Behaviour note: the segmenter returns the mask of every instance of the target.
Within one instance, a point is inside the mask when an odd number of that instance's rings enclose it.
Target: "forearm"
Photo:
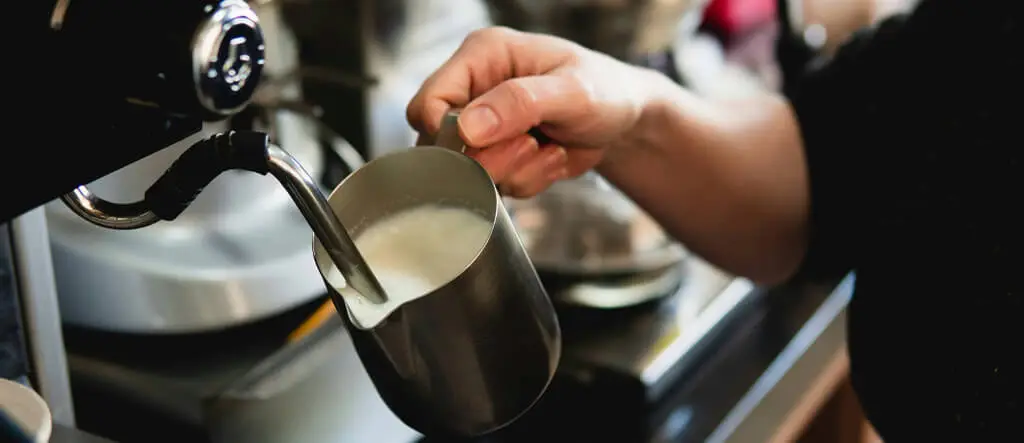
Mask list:
[[[789,105],[781,98],[770,94],[734,102],[713,102],[697,97],[661,78],[652,82],[652,97],[634,131],[608,154],[599,171],[661,223],[670,233],[697,254],[728,271],[770,284],[784,280],[796,271],[804,255],[808,223],[808,187],[799,130]]]

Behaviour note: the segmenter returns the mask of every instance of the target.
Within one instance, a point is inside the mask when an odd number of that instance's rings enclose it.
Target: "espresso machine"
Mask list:
[[[246,3],[239,0],[138,2],[132,1],[55,0],[12,4],[7,12],[18,19],[16,36],[6,35],[18,64],[9,67],[11,86],[27,93],[11,95],[9,103],[23,115],[10,123],[24,131],[31,124],[44,126],[31,145],[18,150],[0,180],[11,193],[3,198],[0,213],[4,234],[2,268],[4,287],[0,296],[3,349],[0,358],[4,378],[24,384],[39,392],[50,408],[55,426],[53,442],[76,423],[70,388],[46,214],[41,206],[90,182],[159,151],[200,131],[204,122],[220,121],[242,110],[251,99],[263,71],[265,44],[257,17]],[[131,203],[111,204],[108,211],[133,210]]]
[[[175,224],[86,236],[91,227],[75,219],[100,208],[112,224],[139,220],[136,201],[157,177],[149,177],[189,144],[213,132],[245,127],[244,116],[254,107],[282,109],[295,96],[262,97],[257,84],[287,76],[289,62],[276,45],[293,37],[303,71],[298,91],[317,100],[320,121],[369,158],[410,144],[413,138],[401,112],[417,85],[457,47],[468,32],[491,23],[484,3],[477,0],[318,0],[307,2],[55,0],[47,2],[16,2],[35,32],[22,37],[38,43],[20,59],[33,70],[20,76],[36,94],[16,103],[24,115],[42,116],[49,125],[38,146],[18,151],[18,165],[48,165],[44,179],[19,184],[14,173],[0,174],[9,192],[0,208],[10,241],[6,275],[13,276],[8,306],[0,325],[16,312],[18,328],[0,335],[14,352],[0,355],[5,378],[14,378],[40,392],[52,410],[55,423],[126,442],[343,442],[410,443],[421,437],[395,417],[381,401],[336,315],[311,331],[301,332],[325,298],[296,291],[293,299],[259,310],[243,300],[243,290],[261,286],[259,280],[233,280],[213,292],[229,315],[203,319],[202,296],[175,315],[137,315],[134,322],[117,317],[139,306],[116,306],[120,303],[159,304],[152,297],[128,298],[130,291],[88,307],[90,290],[65,298],[79,281],[98,289],[119,279],[142,290],[136,273],[76,271],[82,263],[105,269],[127,261],[130,269],[193,267],[172,277],[154,272],[171,295],[175,284],[225,276],[225,257],[204,274],[198,253],[176,262],[157,255],[183,256],[182,246],[202,232],[212,244],[232,237],[215,229],[246,225],[228,220],[257,221],[260,208],[275,208],[281,201],[270,198],[254,203],[228,185],[241,177],[226,175],[221,193],[213,186]],[[567,318],[565,357],[547,400],[493,441],[536,441],[537,423],[557,424],[565,436],[580,431],[648,434],[670,428],[678,414],[673,387],[736,308],[753,299],[753,286],[689,258],[679,268],[687,276],[664,303]],[[118,235],[119,254],[96,254],[88,248],[108,234]],[[345,89],[325,87],[322,73],[351,68]],[[71,309],[71,299],[79,303],[73,322],[62,327],[61,310]],[[278,140],[300,158],[302,149],[281,131]],[[79,202],[73,212],[58,203],[41,207],[60,197]],[[578,420],[565,421],[567,411],[588,404]],[[231,253],[233,248],[199,244],[200,250]],[[282,220],[296,216],[294,212],[269,210]],[[615,428],[591,427],[595,417]],[[316,170],[316,154],[301,162]],[[267,244],[288,239],[259,235]],[[255,180],[241,186],[254,189],[263,184]],[[61,288],[58,280],[77,275]],[[310,245],[307,231],[300,245]]]
[[[44,117],[43,123],[59,129],[46,131],[43,144],[59,148],[60,159],[48,148],[25,149],[18,155],[29,164],[59,164],[66,167],[29,186],[19,185],[16,174],[3,174],[4,185],[21,191],[6,197],[0,217],[6,221],[168,146],[200,130],[205,120],[221,120],[243,109],[253,95],[262,71],[264,44],[255,16],[245,2],[102,2],[76,1],[36,2],[24,15],[34,47],[17,49],[25,52],[24,72],[19,74],[19,86],[34,92],[17,104]]]
[[[0,209],[11,242],[0,256],[4,286],[0,363],[4,375],[41,393],[60,429],[76,427],[118,441],[291,441],[365,441],[407,443],[418,435],[399,421],[380,400],[336,315],[310,333],[302,328],[326,297],[309,249],[310,230],[272,178],[226,172],[196,197],[171,186],[160,191],[188,201],[190,207],[172,223],[157,223],[146,203],[161,172],[197,144],[232,143],[232,135],[216,136],[234,129],[266,131],[313,175],[341,175],[386,141],[373,134],[412,132],[391,118],[407,98],[370,87],[374,76],[405,91],[417,84],[471,31],[488,23],[472,21],[455,30],[438,22],[449,2],[419,2],[396,13],[383,2],[320,1],[309,3],[228,0],[139,2],[131,1],[57,0],[17,4],[33,32],[19,37],[37,43],[18,58],[27,70],[18,73],[33,96],[14,103],[27,115],[43,116],[48,130],[31,149],[19,150],[18,165],[63,165],[30,185],[15,182],[17,174],[3,174],[4,184],[14,191]],[[422,49],[408,42],[445,48],[417,61],[422,78],[385,73],[407,69],[393,60]],[[367,43],[394,40],[385,29],[396,17],[417,34],[405,36],[403,51]],[[324,30],[342,33],[342,39],[326,39]],[[324,25],[322,18],[332,11],[340,13]],[[314,96],[318,106],[309,106],[304,96]],[[388,20],[364,20],[375,15]]]
[[[309,229],[284,190],[275,182],[251,173],[235,172],[212,182],[174,223],[158,223],[140,230],[110,230],[88,223],[58,200],[46,207],[63,322],[77,327],[136,334],[182,334],[221,330],[278,314],[321,295],[323,290],[307,248]],[[146,189],[193,144],[216,133],[259,127],[269,133],[316,178],[322,175],[329,150],[312,118],[296,109],[281,109],[282,103],[303,103],[298,81],[291,75],[300,68],[295,40],[276,7],[272,4],[254,4],[252,10],[258,15],[265,52],[257,73],[267,80],[249,88],[256,102],[226,119],[204,122],[201,130],[87,185],[87,189],[106,200],[124,202],[144,200]],[[332,145],[345,145],[339,139]]]

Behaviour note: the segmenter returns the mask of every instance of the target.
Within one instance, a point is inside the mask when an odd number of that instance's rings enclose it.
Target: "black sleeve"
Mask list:
[[[1024,124],[1022,101],[1024,38],[1023,1],[925,0],[911,16],[895,18],[855,36],[827,66],[807,75],[790,98],[802,131],[810,179],[812,224],[811,245],[804,266],[803,275],[835,275],[890,256],[892,260],[911,258],[898,255],[932,236],[941,236],[944,229],[962,229],[968,218],[1019,220],[1024,207],[1007,201],[1024,201],[1021,166],[1024,156],[1017,128]],[[1016,206],[1018,216],[1004,210]]]

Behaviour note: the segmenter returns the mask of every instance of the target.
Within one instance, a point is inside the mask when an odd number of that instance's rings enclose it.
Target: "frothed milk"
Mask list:
[[[388,296],[388,302],[381,304],[375,304],[360,296],[348,297],[351,292],[346,292],[346,301],[353,320],[361,327],[373,327],[399,305],[439,288],[460,274],[478,254],[488,239],[491,229],[490,221],[469,210],[450,206],[425,205],[392,214],[364,229],[353,241]],[[337,288],[344,285],[344,279],[335,266],[331,265],[325,274],[327,282]]]

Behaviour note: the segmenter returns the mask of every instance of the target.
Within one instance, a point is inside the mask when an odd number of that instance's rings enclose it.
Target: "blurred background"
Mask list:
[[[82,220],[57,201],[5,224],[0,250],[0,375],[36,390],[50,407],[54,442],[268,442],[411,443],[425,440],[394,417],[377,395],[326,295],[312,261],[309,229],[280,186],[267,177],[238,173],[214,182],[177,221],[128,232],[101,229]],[[719,271],[674,242],[628,199],[595,174],[557,185],[534,199],[509,202],[511,214],[559,312],[565,336],[565,355],[549,394],[519,422],[480,442],[528,442],[871,441],[873,437],[848,386],[844,327],[853,278],[766,289]],[[328,190],[365,161],[413,145],[416,135],[405,122],[405,106],[421,84],[474,30],[494,24],[565,37],[629,63],[650,67],[703,96],[725,100],[762,90],[787,91],[799,85],[802,74],[820,67],[852,33],[915,5],[909,0],[251,0],[265,39],[265,66],[249,105],[208,121],[90,184],[89,189],[114,201],[137,201],[151,182],[196,140],[227,129],[265,129]],[[47,1],[51,30],[66,13],[66,30],[75,30],[76,20],[113,23],[180,20],[180,16],[148,14],[145,7],[105,8],[93,1]],[[73,119],[89,129],[110,126],[77,115]]]

